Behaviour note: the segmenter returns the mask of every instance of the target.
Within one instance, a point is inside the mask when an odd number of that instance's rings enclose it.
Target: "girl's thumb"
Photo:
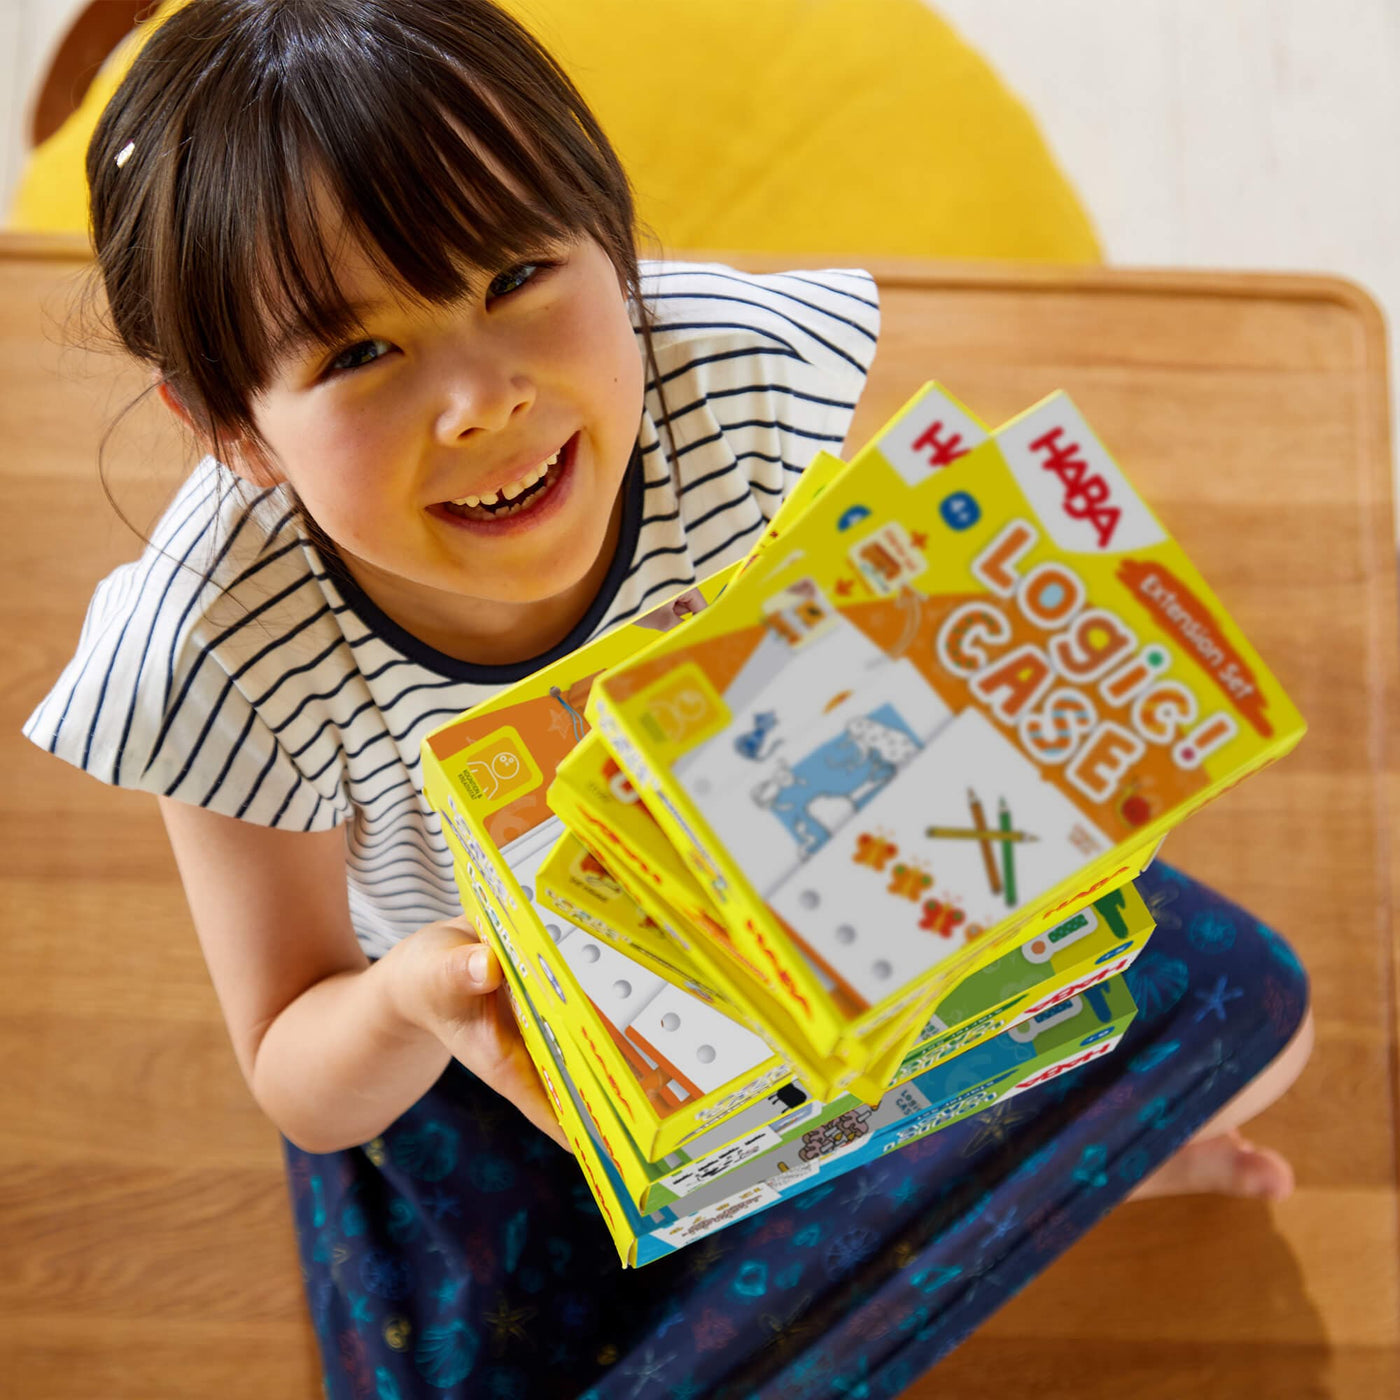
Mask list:
[[[479,986],[484,986],[492,980],[493,958],[491,951],[483,945],[478,945],[469,952],[466,959],[466,969],[469,980]]]

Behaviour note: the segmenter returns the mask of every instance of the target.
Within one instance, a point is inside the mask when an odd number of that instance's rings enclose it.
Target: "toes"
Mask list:
[[[1276,1152],[1245,1144],[1237,1154],[1235,1170],[1241,1189],[1236,1193],[1278,1201],[1286,1199],[1292,1194],[1296,1184],[1293,1169],[1286,1159]]]
[[[1244,1140],[1235,1130],[1211,1138],[1189,1143],[1133,1192],[1134,1198],[1183,1194],[1220,1194],[1280,1201],[1291,1195],[1295,1185],[1294,1173],[1286,1159],[1272,1149],[1260,1148]]]
[[[1190,1164],[1195,1190],[1244,1197],[1281,1200],[1290,1195],[1294,1187],[1293,1171],[1286,1159],[1273,1150],[1257,1147],[1233,1131],[1219,1137],[1188,1145],[1184,1152],[1192,1159]]]

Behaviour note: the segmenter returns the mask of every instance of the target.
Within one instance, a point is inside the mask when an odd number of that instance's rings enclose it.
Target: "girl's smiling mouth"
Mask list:
[[[557,452],[500,489],[480,497],[470,496],[429,506],[429,513],[454,525],[492,533],[531,527],[555,511],[568,493],[565,488],[571,479],[579,437],[577,431]]]

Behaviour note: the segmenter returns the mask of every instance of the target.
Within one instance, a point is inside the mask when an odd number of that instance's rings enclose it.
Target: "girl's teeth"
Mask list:
[[[461,507],[491,507],[513,501],[541,480],[558,460],[560,453],[556,451],[549,458],[514,481],[500,488],[499,492],[492,492],[480,497],[468,496],[454,500],[450,504]],[[498,511],[498,515],[515,514],[522,507],[513,505],[506,509]]]
[[[502,488],[499,495],[505,500],[513,500],[539,481],[545,476],[548,470],[558,459],[558,451],[549,458]],[[483,504],[488,503],[483,497]]]

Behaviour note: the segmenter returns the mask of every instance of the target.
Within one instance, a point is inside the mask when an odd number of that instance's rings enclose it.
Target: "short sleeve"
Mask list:
[[[168,551],[155,548],[102,581],[91,600],[74,656],[22,729],[32,742],[104,782],[169,797],[258,824],[305,831],[330,829],[350,815],[341,766],[331,763],[314,770],[283,743],[263,694],[269,675],[318,644],[306,622],[325,612],[313,578],[274,550],[261,588],[236,597]]]
[[[879,331],[878,291],[871,275],[861,270],[829,270],[748,277],[755,335],[775,343],[764,359],[772,368],[766,385],[771,419],[786,434],[803,468],[818,449],[840,454],[874,357]],[[785,454],[786,479],[779,476],[774,463],[753,462],[748,472],[755,485],[791,489],[791,470]]]
[[[666,375],[676,385],[678,402],[668,406],[678,419],[694,411],[701,398],[711,405],[718,428],[730,434],[762,429],[784,436],[784,462],[750,456],[748,474],[759,489],[787,491],[779,467],[800,471],[816,450],[840,451],[875,355],[880,325],[878,289],[870,273],[858,269],[805,270],[773,274],[749,274],[721,265],[669,263],[648,265],[648,300],[655,310],[668,360]]]
[[[753,545],[817,451],[841,452],[876,349],[879,329],[879,297],[873,278],[863,270],[808,270],[758,275],[715,264],[643,263],[643,295],[652,312],[656,373],[649,383],[640,447],[645,468],[645,501],[635,554],[611,621],[625,621],[664,596],[740,558]]]

